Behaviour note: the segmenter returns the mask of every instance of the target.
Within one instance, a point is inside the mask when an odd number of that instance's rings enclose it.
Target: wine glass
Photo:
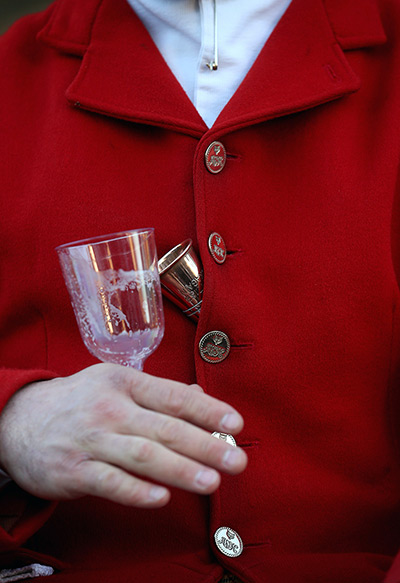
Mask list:
[[[120,364],[142,370],[145,359],[159,346],[164,333],[164,318],[154,234],[154,229],[148,228],[122,232],[90,239],[82,240],[63,245],[56,248],[67,287],[83,341],[90,352],[101,361]]]

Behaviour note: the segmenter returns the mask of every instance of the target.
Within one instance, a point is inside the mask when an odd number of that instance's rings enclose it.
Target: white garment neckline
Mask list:
[[[166,62],[207,125],[211,127],[223,108],[233,95],[249,71],[272,32],[292,0],[253,0],[246,2],[238,0],[127,0],[142,21]],[[217,22],[217,46],[215,46],[215,15]],[[209,66],[215,62],[216,50],[217,48],[217,67]]]

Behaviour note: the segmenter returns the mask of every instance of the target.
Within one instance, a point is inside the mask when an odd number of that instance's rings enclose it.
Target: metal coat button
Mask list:
[[[227,357],[230,351],[230,342],[228,336],[224,333],[220,331],[212,331],[205,334],[201,339],[199,343],[199,351],[202,358],[209,363],[220,363]]]
[[[210,144],[207,149],[205,153],[205,165],[209,172],[216,174],[222,171],[225,165],[226,161],[226,152],[225,148],[221,142],[215,141]]]
[[[225,263],[227,252],[225,243],[222,237],[218,233],[214,232],[209,235],[208,241],[208,247],[211,255],[215,261],[219,264]]]
[[[224,441],[229,444],[235,447],[236,447],[236,442],[234,438],[231,434],[228,434],[220,432],[214,432],[213,431],[212,436],[220,440]]]
[[[243,550],[243,544],[241,539],[237,532],[232,529],[228,527],[221,527],[217,529],[214,535],[214,539],[216,544],[218,548],[221,552],[229,557],[239,557]]]

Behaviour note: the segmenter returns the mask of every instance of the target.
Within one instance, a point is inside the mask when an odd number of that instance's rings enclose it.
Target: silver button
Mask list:
[[[216,174],[222,171],[225,165],[226,161],[226,152],[225,148],[222,143],[214,140],[208,147],[205,153],[205,164],[208,171],[214,174]]]
[[[227,357],[230,351],[230,342],[228,336],[224,333],[220,331],[212,331],[205,334],[201,339],[199,343],[199,351],[202,359],[210,363],[220,363]]]
[[[208,247],[211,255],[215,261],[219,264],[225,263],[227,252],[225,243],[222,237],[218,233],[214,232],[210,234],[208,241]]]
[[[235,440],[233,436],[232,435],[220,432],[214,432],[213,431],[212,436],[220,440],[224,441],[229,444],[235,447],[237,445]]]
[[[214,535],[214,539],[217,547],[222,553],[229,557],[239,557],[243,550],[243,544],[241,539],[237,532],[232,529],[228,527],[221,527],[217,529]]]

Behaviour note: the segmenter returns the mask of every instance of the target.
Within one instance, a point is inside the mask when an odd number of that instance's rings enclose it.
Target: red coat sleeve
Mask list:
[[[14,482],[10,482],[1,489],[0,494],[0,566],[7,566],[9,553],[22,545],[32,534],[38,530],[49,517],[55,507],[55,503],[40,499],[30,495],[17,486]],[[0,398],[0,411],[4,408],[7,402],[17,390],[29,383],[40,380],[48,380],[55,377],[54,373],[42,370],[19,370],[1,369],[0,374],[1,383]]]

